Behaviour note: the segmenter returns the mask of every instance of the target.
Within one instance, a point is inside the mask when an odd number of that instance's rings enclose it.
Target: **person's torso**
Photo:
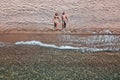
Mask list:
[[[66,15],[62,15],[62,21],[66,21]]]
[[[54,22],[59,22],[59,16],[55,16],[54,18]]]

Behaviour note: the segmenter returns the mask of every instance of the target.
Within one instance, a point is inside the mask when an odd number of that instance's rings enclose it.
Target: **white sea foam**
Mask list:
[[[78,47],[66,46],[57,46],[53,44],[49,44],[43,43],[39,41],[25,41],[27,42],[22,41],[20,42],[16,42],[15,45],[25,44],[26,45],[37,45],[45,47],[48,47],[60,49],[80,49]]]
[[[84,53],[85,52],[95,52],[108,51],[119,51],[120,49],[116,48],[107,48],[109,47],[103,48],[92,48],[86,47],[82,46],[84,47],[80,47],[66,46],[68,45],[64,46],[58,46],[53,44],[49,44],[43,43],[39,41],[24,41],[26,42],[22,41],[20,42],[16,42],[15,45],[22,45],[20,44],[25,45],[36,45],[40,46],[53,48],[65,50],[69,49],[70,50],[79,50],[79,51]]]

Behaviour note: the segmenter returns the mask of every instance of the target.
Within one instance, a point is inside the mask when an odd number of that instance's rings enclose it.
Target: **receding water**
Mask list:
[[[98,51],[120,51],[120,36],[118,35],[94,35],[84,36],[80,37],[79,35],[75,36],[77,35],[73,36],[75,35],[61,35],[60,42],[61,40],[62,45],[75,46],[76,48],[76,46],[80,48],[84,48],[85,51],[93,52]]]
[[[120,36],[118,35],[80,35],[76,34],[78,35],[64,34],[1,34],[0,37],[0,47],[2,47],[7,46],[4,44],[8,44],[21,45],[21,44],[28,45],[37,45],[45,47],[49,47],[59,49],[73,49],[78,50],[82,52],[96,52],[105,51],[109,51],[113,52],[120,51]]]

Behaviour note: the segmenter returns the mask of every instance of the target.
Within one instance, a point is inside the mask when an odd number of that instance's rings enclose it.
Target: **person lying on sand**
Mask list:
[[[62,18],[61,16],[62,20],[62,30],[65,29],[67,24],[66,23],[68,22],[68,18],[66,14],[65,13],[64,11],[62,14]]]
[[[54,29],[56,30],[60,30],[58,28],[60,24],[60,18],[58,14],[59,13],[55,13],[54,20],[53,18],[54,25]]]

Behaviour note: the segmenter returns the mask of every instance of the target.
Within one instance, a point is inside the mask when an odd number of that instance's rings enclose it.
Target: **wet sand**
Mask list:
[[[57,41],[58,40],[57,37],[59,34],[46,34],[42,33],[44,34],[30,33],[3,33],[5,34],[0,34],[0,42],[11,43],[13,43],[21,41],[32,41],[33,40],[45,42],[47,43]]]
[[[15,27],[11,28],[13,27],[6,29],[5,30],[5,26],[3,26],[4,28],[3,30],[1,27],[0,34],[7,34],[5,33],[9,34],[10,33],[17,34],[15,33],[20,34],[82,34],[80,35],[84,34],[82,35],[96,34],[100,35],[101,34],[108,34],[110,33],[105,31],[108,30],[114,34],[120,35],[120,28],[118,27],[69,27],[65,30],[62,31],[60,27],[58,30],[54,30],[51,26],[48,26],[44,28],[38,27],[40,28],[34,27],[36,28],[28,27],[30,28],[26,27],[22,28],[24,27],[17,27],[13,28]]]

